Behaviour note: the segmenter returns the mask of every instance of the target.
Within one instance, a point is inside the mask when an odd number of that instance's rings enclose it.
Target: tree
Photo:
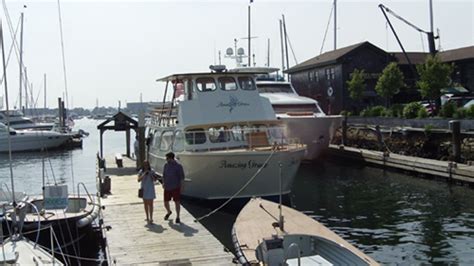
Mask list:
[[[451,81],[450,76],[454,69],[453,65],[447,64],[441,62],[438,56],[431,56],[430,54],[424,64],[417,65],[417,71],[420,78],[418,82],[417,80],[417,85],[420,90],[422,97],[430,100],[431,101],[435,101],[436,107],[435,111],[436,113],[440,110],[441,102],[440,98],[441,96],[441,89],[445,88],[450,85]]]
[[[389,107],[390,101],[393,96],[399,93],[401,88],[405,86],[403,81],[404,79],[403,73],[400,70],[395,62],[391,62],[383,71],[382,74],[379,78],[375,87],[377,94],[386,99],[386,107]]]
[[[366,87],[364,76],[365,73],[364,70],[354,69],[354,70],[350,75],[351,79],[347,81],[346,81],[350,95],[351,98],[357,101],[361,99]]]

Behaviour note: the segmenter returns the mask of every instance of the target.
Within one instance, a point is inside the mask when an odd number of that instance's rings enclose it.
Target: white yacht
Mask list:
[[[165,100],[169,84],[173,85],[171,106],[164,104],[155,110],[153,119],[149,123],[149,133],[152,138],[148,152],[149,160],[155,170],[161,174],[165,163],[165,154],[173,150],[184,169],[186,175],[183,195],[191,197],[208,199],[245,198],[256,196],[272,196],[289,193],[296,173],[306,149],[304,145],[287,138],[282,121],[277,119],[268,99],[260,96],[255,86],[254,73],[242,73],[230,72],[223,70],[207,73],[192,73],[171,75],[158,80],[166,82]],[[282,184],[278,182],[281,170]]]
[[[301,142],[307,146],[307,153],[304,159],[309,160],[317,159],[327,148],[337,129],[341,126],[342,116],[338,115],[326,115],[321,109],[317,101],[311,98],[301,96],[296,93],[290,82],[281,81],[275,76],[269,74],[278,71],[278,68],[260,67],[246,67],[234,69],[234,71],[241,72],[253,72],[257,71],[266,73],[258,76],[256,84],[260,95],[268,99],[272,105],[278,119],[283,120],[287,128],[289,137],[298,138]]]
[[[9,114],[9,122],[10,126],[14,129],[21,130],[50,130],[54,127],[54,123],[37,123],[33,121],[33,120],[29,118],[24,116],[20,111],[14,110],[10,110],[8,114]],[[6,110],[1,110],[0,113],[0,123],[7,124],[7,115]]]
[[[70,139],[72,135],[51,131],[40,131],[18,130],[12,130],[11,128],[9,132],[7,128],[4,124],[0,123],[0,152],[9,152],[8,135],[10,135],[11,143],[11,152],[25,151],[29,151],[47,149],[55,148],[60,146]]]

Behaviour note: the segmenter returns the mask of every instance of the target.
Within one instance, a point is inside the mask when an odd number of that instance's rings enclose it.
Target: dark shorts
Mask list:
[[[171,190],[165,190],[164,193],[164,201],[171,201],[169,200],[173,199],[173,201],[178,202],[180,201],[180,189],[178,186],[178,188]]]

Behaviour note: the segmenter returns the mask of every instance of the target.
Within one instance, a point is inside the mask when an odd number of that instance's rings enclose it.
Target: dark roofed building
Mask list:
[[[417,77],[416,70],[416,65],[424,63],[429,53],[419,52],[408,52],[407,54],[413,66],[409,64],[405,55],[400,52],[387,52],[368,42],[364,42],[327,52],[312,58],[292,67],[284,72],[291,74],[291,82],[299,94],[316,99],[326,113],[337,114],[343,110],[358,110],[370,105],[383,104],[383,100],[375,94],[375,85],[383,70],[391,62],[397,62],[405,77],[405,83],[408,87],[402,89],[400,94],[394,98],[395,102],[405,102],[417,100],[421,97],[415,87]],[[441,61],[448,63],[454,63],[455,67],[452,79],[472,92],[474,91],[474,46],[438,52]],[[362,102],[355,102],[350,98],[346,83],[354,69],[364,70],[367,85]]]
[[[454,71],[452,78],[453,81],[460,84],[470,91],[471,93],[474,92],[474,46],[467,47],[461,48],[440,52],[439,55],[441,61],[448,63],[454,63],[455,66]]]
[[[291,75],[291,82],[299,94],[313,98],[318,100],[324,111],[329,114],[337,114],[344,110],[351,110],[359,109],[364,106],[382,103],[380,98],[376,94],[374,89],[377,81],[383,70],[388,63],[396,59],[392,56],[376,46],[368,42],[364,42],[349,46],[325,53],[310,59],[285,71]],[[346,81],[350,79],[350,75],[356,68],[365,70],[365,74],[367,87],[364,96],[363,102],[357,102],[352,100],[349,96]]]

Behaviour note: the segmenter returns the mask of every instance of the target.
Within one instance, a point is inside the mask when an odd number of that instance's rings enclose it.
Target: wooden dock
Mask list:
[[[439,177],[454,181],[457,181],[465,183],[474,184],[474,166],[451,162],[401,155],[393,153],[385,154],[382,152],[344,146],[334,145],[330,145],[329,150],[329,154],[340,157],[348,158],[386,167],[408,171],[421,174],[425,174]]]
[[[147,226],[142,200],[137,196],[139,185],[136,174],[135,162],[123,156],[123,168],[117,168],[115,162],[112,158],[107,160],[107,168],[106,173],[111,179],[111,194],[102,199],[101,203],[106,209],[102,211],[103,227],[111,226],[110,230],[103,230],[106,241],[106,253],[109,264],[126,265],[136,264],[145,265],[232,265],[233,254],[224,251],[224,247],[202,224],[194,222],[195,218],[185,209],[181,206],[181,224],[174,224],[175,213],[174,203],[170,203],[173,213],[167,222],[163,218],[166,213],[163,203],[163,191],[161,185],[156,185],[157,198],[154,203],[154,224]]]

